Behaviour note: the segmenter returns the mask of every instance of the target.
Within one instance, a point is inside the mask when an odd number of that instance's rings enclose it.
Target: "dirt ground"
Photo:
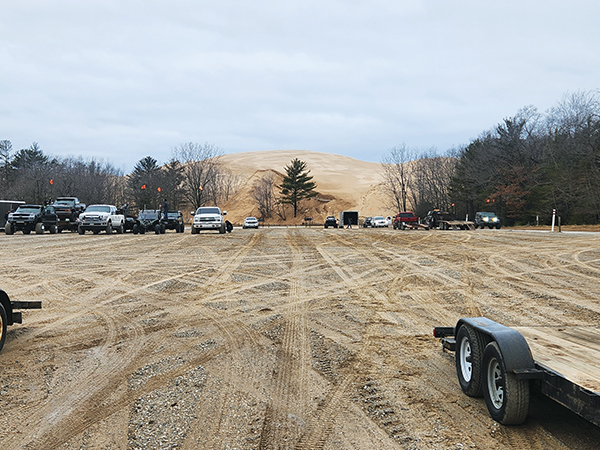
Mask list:
[[[484,401],[465,396],[457,383],[453,355],[444,352],[432,333],[433,326],[454,324],[462,316],[486,316],[511,327],[553,324],[600,326],[600,233],[549,233],[501,230],[454,231],[276,228],[252,230],[235,229],[230,235],[213,234],[119,235],[0,235],[2,285],[12,300],[43,300],[43,310],[24,311],[24,324],[10,327],[0,359],[0,449],[467,449],[598,449],[600,429],[540,395],[533,395],[526,424],[509,428],[497,424],[488,415]]]

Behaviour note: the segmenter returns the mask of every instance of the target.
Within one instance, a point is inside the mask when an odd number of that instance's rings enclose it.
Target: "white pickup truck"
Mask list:
[[[79,215],[78,222],[78,232],[82,235],[89,230],[96,234],[103,230],[108,234],[111,234],[114,228],[119,234],[124,233],[125,223],[125,216],[117,212],[116,206],[112,205],[97,204],[88,206],[84,212]]]
[[[226,231],[226,226],[224,217],[227,213],[214,205],[210,207],[199,207],[195,213],[193,213],[194,217],[191,230],[191,234],[197,234],[204,230],[217,230],[220,234],[224,234]]]

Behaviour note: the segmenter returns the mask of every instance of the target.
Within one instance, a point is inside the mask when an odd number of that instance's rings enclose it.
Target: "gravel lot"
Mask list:
[[[541,396],[533,396],[527,423],[516,427],[502,427],[489,418],[483,399],[466,398],[458,386],[452,354],[445,353],[431,334],[433,326],[454,324],[462,316],[486,316],[511,327],[555,324],[596,326],[600,323],[600,234],[534,233],[505,230],[452,231],[272,228],[255,230],[236,229],[229,235],[168,232],[164,235],[0,235],[2,284],[12,300],[43,300],[43,310],[24,311],[24,324],[11,326],[0,359],[0,449],[14,449],[512,449],[597,449],[600,429]]]

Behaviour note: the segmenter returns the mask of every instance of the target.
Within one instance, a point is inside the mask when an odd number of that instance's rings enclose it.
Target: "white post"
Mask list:
[[[556,215],[556,209],[553,209],[552,218],[552,226],[551,231],[554,232],[555,223]]]

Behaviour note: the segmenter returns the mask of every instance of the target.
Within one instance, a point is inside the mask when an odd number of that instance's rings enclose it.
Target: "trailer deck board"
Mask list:
[[[515,327],[524,337],[529,345],[534,361],[558,373],[570,381],[596,393],[600,393],[600,329],[592,327],[571,326],[545,327]]]

